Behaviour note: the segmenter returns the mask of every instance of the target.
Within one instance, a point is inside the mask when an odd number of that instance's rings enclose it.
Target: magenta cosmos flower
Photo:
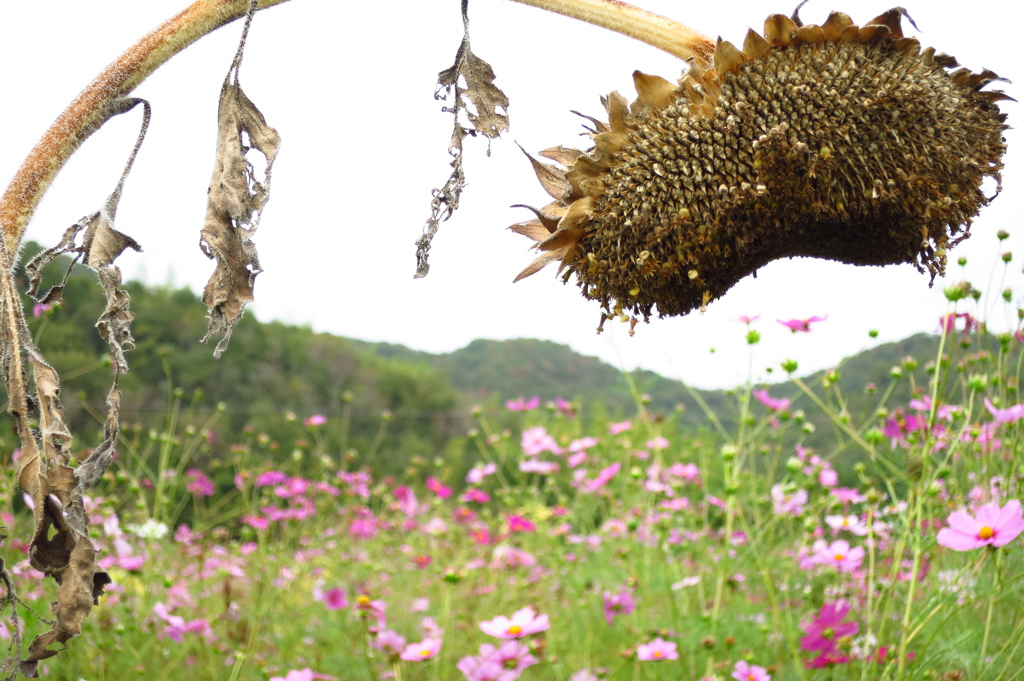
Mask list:
[[[771,677],[765,668],[760,666],[752,665],[742,660],[735,665],[732,675],[737,681],[770,681]]]
[[[814,316],[804,319],[792,319],[787,321],[779,320],[776,321],[790,329],[792,333],[801,332],[810,332],[810,324],[827,320],[827,315],[823,317]]]
[[[632,613],[635,609],[635,603],[632,597],[632,591],[626,590],[614,594],[606,590],[603,596],[603,610],[604,616],[608,625],[612,625],[615,617]]]
[[[544,631],[549,628],[549,619],[547,614],[537,615],[531,607],[526,607],[515,612],[511,618],[499,616],[489,621],[480,622],[480,629],[486,634],[504,639],[520,638]]]
[[[675,642],[668,642],[659,637],[649,643],[640,645],[637,649],[637,659],[645,661],[676,660],[679,658]]]
[[[859,631],[859,625],[855,622],[842,622],[850,609],[850,605],[846,601],[823,605],[816,618],[809,622],[802,623],[801,627],[807,635],[801,638],[801,650],[818,650],[825,654],[829,654],[837,651],[836,640],[843,637],[852,636]]]
[[[1005,545],[1024,532],[1024,521],[1020,500],[1011,500],[1001,508],[997,502],[991,502],[978,507],[976,514],[972,516],[965,510],[953,511],[948,518],[949,527],[941,529],[938,533],[937,540],[940,545],[958,551],[967,551],[987,545],[998,547]]]

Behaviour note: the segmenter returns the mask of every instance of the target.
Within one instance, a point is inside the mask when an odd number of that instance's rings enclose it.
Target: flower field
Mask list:
[[[381,478],[322,446],[321,433],[337,424],[317,413],[304,421],[310,434],[288,459],[273,453],[292,448],[252,429],[250,440],[232,445],[232,460],[206,460],[202,448],[217,427],[133,434],[122,442],[119,460],[89,502],[94,536],[114,583],[70,647],[46,666],[54,679],[236,679],[555,680],[1012,679],[1021,676],[1023,653],[1021,464],[1024,409],[1017,391],[1019,338],[986,336],[957,306],[959,288],[947,293],[955,305],[940,322],[945,333],[938,357],[908,359],[928,381],[894,366],[891,384],[910,381],[914,397],[905,404],[887,404],[892,386],[868,386],[874,408],[862,418],[850,417],[831,371],[815,386],[796,379],[799,395],[777,395],[777,386],[748,386],[733,393],[740,417],[734,430],[724,429],[711,413],[707,431],[684,432],[670,415],[651,414],[638,394],[636,413],[610,421],[588,421],[584,404],[524,397],[509,401],[500,415],[476,409],[471,466],[416,459],[401,479]],[[9,477],[3,498],[10,535],[3,554],[17,587],[27,640],[40,628],[54,590],[30,566],[24,551],[26,504]],[[812,426],[792,402],[801,395],[812,399],[834,424],[836,447],[814,452],[802,443]],[[795,333],[813,333],[812,319],[782,322]],[[9,640],[14,630],[10,603],[0,633]],[[749,343],[757,343],[756,318],[744,318]],[[498,417],[519,427],[495,428]]]

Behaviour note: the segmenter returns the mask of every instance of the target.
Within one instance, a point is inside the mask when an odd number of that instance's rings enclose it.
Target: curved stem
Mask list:
[[[53,124],[23,163],[0,200],[0,227],[6,248],[5,259],[13,261],[28,223],[43,195],[59,171],[79,146],[113,114],[115,102],[129,93],[166,61],[205,35],[228,23],[245,16],[250,4],[249,0],[199,0],[145,36],[121,55],[87,86]],[[282,3],[288,0],[259,0],[259,10]],[[14,262],[3,262],[4,267],[10,268]]]
[[[684,60],[693,59],[705,68],[712,63],[715,43],[712,39],[678,22],[617,0],[514,0],[523,3],[615,31],[669,53]]]

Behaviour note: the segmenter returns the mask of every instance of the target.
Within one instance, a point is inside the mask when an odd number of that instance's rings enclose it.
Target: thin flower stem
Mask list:
[[[3,259],[13,261],[30,218],[56,175],[81,144],[116,112],[116,102],[133,90],[158,68],[172,57],[208,33],[246,15],[251,0],[199,0],[142,38],[107,67],[86,87],[53,124],[23,163],[0,199],[0,227],[6,248]],[[259,10],[282,3],[288,0],[259,0]],[[4,262],[3,266],[10,269],[14,262]]]
[[[982,644],[981,651],[981,662],[985,662],[995,605],[997,599],[997,595],[1002,588],[1001,557],[1001,553],[996,549],[987,549],[995,553],[995,568],[997,580],[997,588],[989,595],[987,612]]]
[[[685,60],[693,59],[703,67],[711,66],[715,45],[712,39],[684,25],[667,18],[617,0],[515,0],[522,3],[615,31]]]

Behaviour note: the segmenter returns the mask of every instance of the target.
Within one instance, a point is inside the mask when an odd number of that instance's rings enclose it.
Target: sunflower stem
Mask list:
[[[522,3],[615,31],[685,60],[693,59],[703,67],[712,65],[715,42],[708,37],[684,25],[662,16],[617,0],[514,0]]]
[[[84,141],[115,113],[114,103],[129,93],[158,68],[172,57],[208,33],[246,15],[251,0],[199,0],[143,37],[114,61],[87,86],[60,116],[30,153],[0,199],[0,227],[6,248],[6,261],[15,259],[26,226],[44,194],[61,168]],[[260,0],[258,10],[282,3],[288,0]],[[3,267],[10,269],[14,262],[2,262]]]

